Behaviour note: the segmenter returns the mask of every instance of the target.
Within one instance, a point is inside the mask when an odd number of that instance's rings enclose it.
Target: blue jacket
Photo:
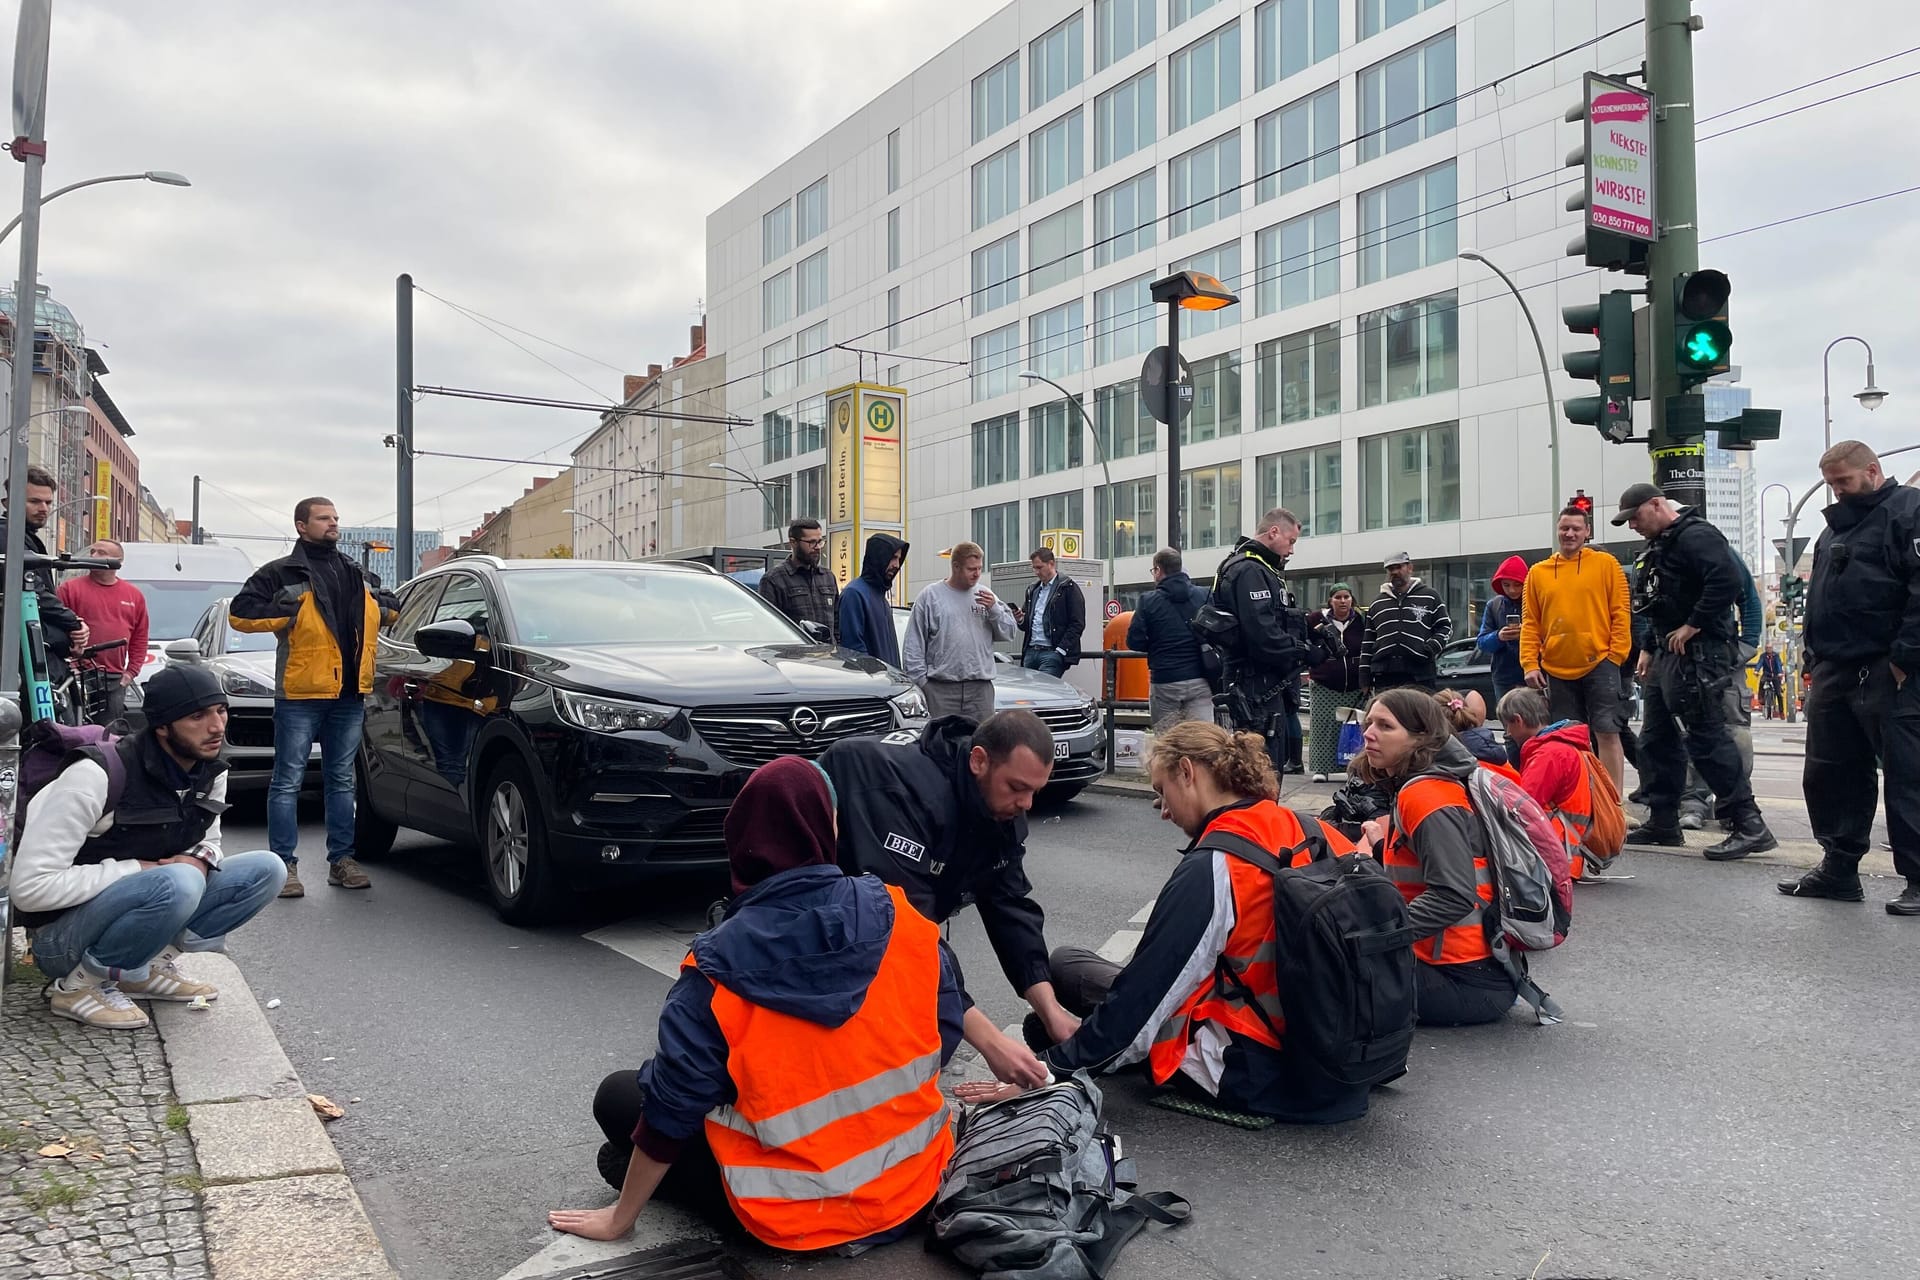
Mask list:
[[[1478,649],[1492,657],[1492,677],[1501,688],[1520,686],[1525,678],[1519,660],[1519,640],[1503,641],[1498,636],[1501,627],[1521,620],[1522,604],[1503,595],[1496,595],[1488,601],[1483,614],[1477,640]]]
[[[898,634],[894,626],[892,608],[886,594],[891,584],[884,571],[897,551],[903,559],[910,544],[890,534],[878,533],[869,538],[865,549],[860,576],[845,587],[840,596],[838,644],[842,647],[866,654],[897,667],[901,665]]]
[[[893,924],[894,905],[883,883],[873,876],[846,877],[837,866],[809,866],[776,874],[730,902],[723,922],[694,938],[691,949],[699,968],[682,970],[659,1015],[656,1053],[639,1071],[647,1130],[680,1141],[700,1133],[705,1116],[717,1106],[735,1101],[736,1092],[727,1067],[728,1047],[711,1009],[713,983],[719,982],[752,1004],[835,1028],[858,1012],[885,953]],[[938,1002],[943,1063],[950,1059],[960,1040],[963,1014],[958,976],[943,944]]]
[[[1194,584],[1188,574],[1180,570],[1163,578],[1152,590],[1143,593],[1130,621],[1125,641],[1130,649],[1146,653],[1150,679],[1156,683],[1201,679],[1205,676],[1198,639],[1190,626],[1193,618],[1210,593]]]

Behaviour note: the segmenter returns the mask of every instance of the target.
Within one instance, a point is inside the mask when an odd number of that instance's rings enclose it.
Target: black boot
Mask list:
[[[631,1159],[632,1147],[618,1147],[611,1142],[603,1142],[598,1151],[596,1161],[597,1170],[605,1181],[616,1191],[623,1190],[626,1173]]]
[[[1754,853],[1772,850],[1778,847],[1777,840],[1768,828],[1759,812],[1755,810],[1735,818],[1732,834],[1725,840],[1703,851],[1703,856],[1709,860],[1726,861],[1744,858]]]
[[[1858,875],[1856,862],[1827,855],[1819,865],[1798,878],[1778,882],[1777,887],[1783,895],[1811,898],[1821,898],[1849,902],[1860,902],[1864,900],[1864,892]]]
[[[1644,822],[1629,829],[1625,837],[1625,844],[1632,845],[1670,847],[1685,847],[1685,839],[1675,813],[1654,813]]]
[[[1886,903],[1885,908],[1888,914],[1899,916],[1920,916],[1920,878],[1909,877],[1905,889],[1897,898]]]

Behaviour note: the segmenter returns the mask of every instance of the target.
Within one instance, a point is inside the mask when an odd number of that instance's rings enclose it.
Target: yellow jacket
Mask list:
[[[277,633],[279,639],[276,666],[276,696],[292,700],[339,698],[343,691],[342,665],[336,629],[319,594],[313,590],[312,570],[300,546],[293,553],[259,568],[230,603],[230,622],[236,631]],[[378,630],[395,617],[394,611],[380,600],[369,585],[364,598],[357,691],[364,696],[372,692]]]
[[[1519,656],[1523,671],[1544,670],[1549,676],[1570,680],[1584,676],[1604,659],[1623,664],[1632,647],[1630,595],[1626,575],[1619,562],[1607,552],[1585,547],[1571,559],[1558,553],[1530,568],[1525,582]]]

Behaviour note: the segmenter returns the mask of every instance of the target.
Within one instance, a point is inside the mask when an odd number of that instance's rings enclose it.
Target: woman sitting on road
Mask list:
[[[1055,1076],[1143,1063],[1152,1079],[1201,1100],[1295,1122],[1330,1123],[1357,1118],[1367,1110],[1368,1089],[1330,1082],[1301,1055],[1287,1054],[1273,957],[1276,939],[1270,874],[1242,858],[1208,846],[1210,838],[1238,836],[1300,866],[1319,852],[1351,853],[1351,842],[1315,818],[1304,819],[1277,804],[1277,780],[1262,738],[1189,720],[1156,735],[1148,773],[1163,817],[1192,838],[1154,905],[1134,956],[1124,968],[1084,948],[1059,947],[1050,958],[1055,992],[1069,1011],[1085,1019],[1073,1037],[1049,1048],[1035,1043]],[[965,1102],[1009,1096],[1012,1086],[963,1085],[956,1093]],[[1038,1020],[1029,1018],[1029,1041],[1039,1037]]]
[[[1494,896],[1484,838],[1471,807],[1466,785],[1479,765],[1465,746],[1455,740],[1442,708],[1431,695],[1410,687],[1381,692],[1370,705],[1365,722],[1364,751],[1350,772],[1386,786],[1396,797],[1390,815],[1366,823],[1366,842],[1406,897],[1415,937],[1417,1014],[1421,1025],[1471,1025],[1499,1020],[1515,1002],[1516,984],[1491,956],[1483,913]]]
[[[1493,732],[1486,727],[1487,711],[1484,699],[1475,691],[1460,692],[1448,688],[1433,695],[1456,737],[1478,761],[1506,768],[1510,767],[1509,753]]]

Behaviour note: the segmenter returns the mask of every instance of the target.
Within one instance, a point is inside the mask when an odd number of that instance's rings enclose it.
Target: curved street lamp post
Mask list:
[[[147,171],[140,173],[101,176],[70,184],[45,195],[39,202],[42,207],[53,200],[68,193],[82,188],[105,183],[125,181],[149,181],[168,186],[189,187],[192,183],[183,175],[168,171]],[[4,241],[20,223],[22,216],[16,215],[0,232],[0,241]]]
[[[1106,601],[1117,599],[1115,595],[1114,568],[1118,521],[1112,518],[1117,495],[1114,489],[1103,442],[1093,421],[1078,398],[1052,379],[1034,370],[1023,370],[1019,375],[1022,379],[1041,382],[1057,390],[1074,409],[1092,439],[1102,470],[1108,497],[1110,522],[1106,530],[1105,587],[1101,620],[1104,626]]]

